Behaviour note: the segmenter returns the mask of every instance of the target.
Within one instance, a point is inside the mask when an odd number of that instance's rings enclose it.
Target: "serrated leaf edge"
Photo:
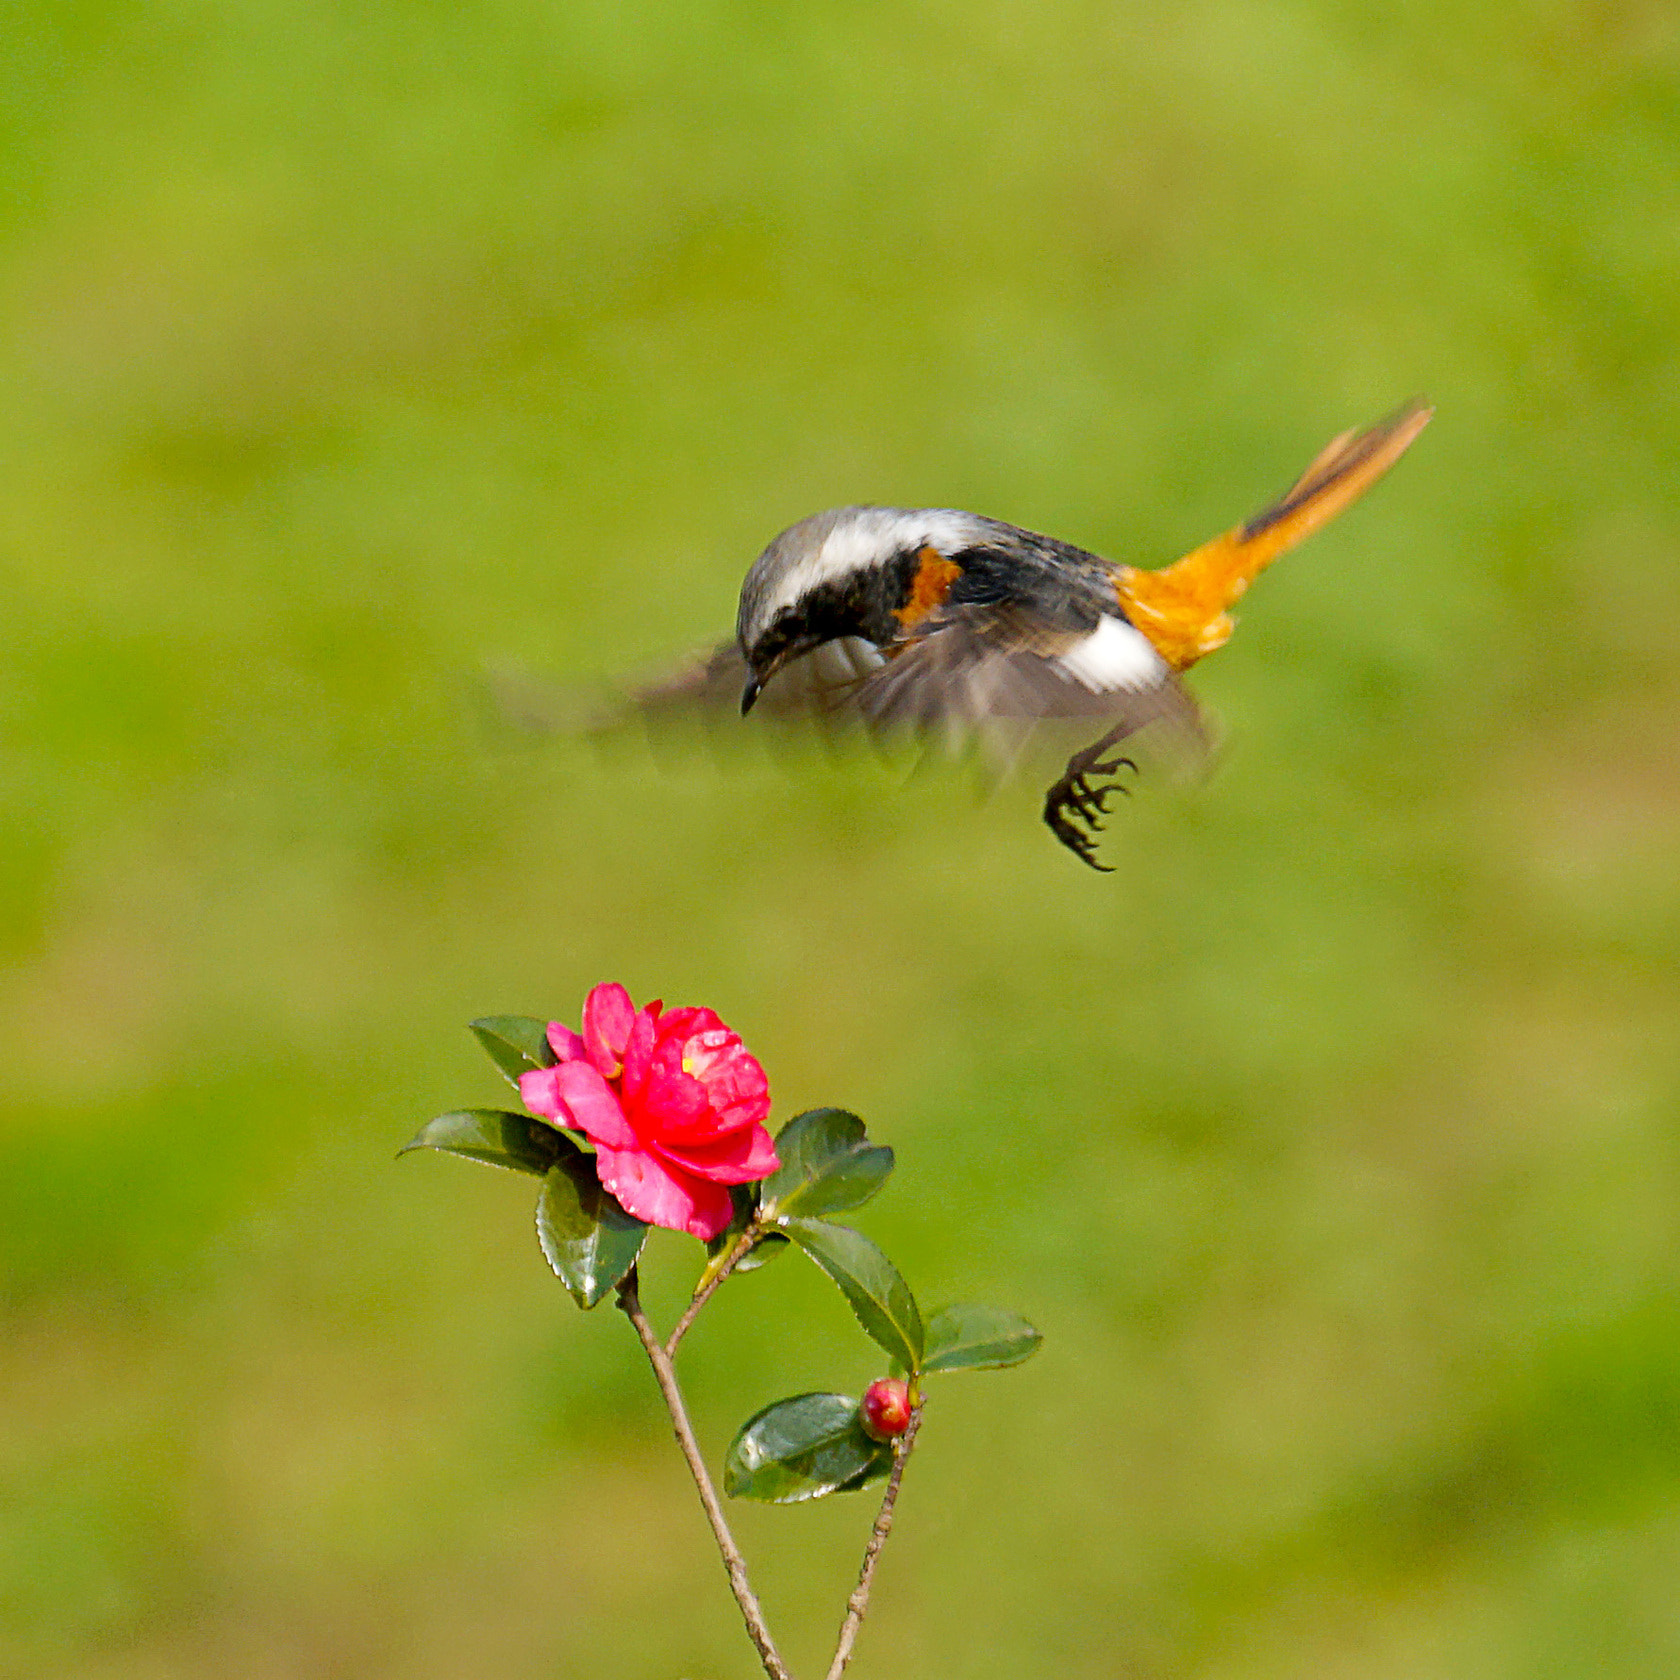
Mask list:
[[[820,1227],[847,1232],[873,1247],[903,1285],[914,1313],[922,1349],[911,1347],[909,1337],[905,1337],[905,1351],[915,1356],[908,1369],[919,1371],[919,1360],[925,1351],[926,1324],[908,1281],[877,1243],[854,1228],[821,1218],[790,1217],[775,1221],[776,1227],[789,1237],[834,1284],[866,1335],[893,1358],[899,1358],[894,1349],[885,1347],[865,1322],[850,1294],[823,1262],[799,1238],[799,1230]]]

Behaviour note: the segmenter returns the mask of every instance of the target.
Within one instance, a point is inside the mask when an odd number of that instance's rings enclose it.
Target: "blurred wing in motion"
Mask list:
[[[639,684],[624,685],[547,679],[516,671],[492,670],[484,675],[484,692],[497,723],[528,734],[568,736],[607,745],[645,721],[654,739],[738,710],[739,695],[746,678],[746,666],[733,642],[696,654]]]
[[[1039,725],[1080,721],[1107,725],[1098,741],[1074,753],[1045,796],[1044,819],[1058,839],[1092,868],[1105,869],[1095,858],[1095,839],[1113,793],[1128,791],[1115,779],[1122,768],[1136,770],[1135,761],[1111,752],[1119,742],[1156,724],[1154,739],[1179,761],[1205,759],[1211,747],[1210,734],[1198,705],[1142,634],[1116,615],[1099,615],[1095,628],[1070,628],[1010,605],[949,607],[931,618],[906,645],[859,685],[856,704],[876,729],[905,728],[955,747],[977,738],[1004,764],[1015,759]]]
[[[871,644],[855,638],[838,639],[784,665],[760,693],[747,724],[740,713],[750,669],[734,640],[622,683],[556,682],[504,670],[485,674],[483,695],[496,722],[529,734],[560,735],[591,741],[604,750],[615,751],[640,734],[660,759],[677,763],[695,746],[750,748],[772,735],[791,743],[801,733],[828,736],[860,719],[853,702],[861,680],[880,667],[883,657]]]
[[[852,726],[879,744],[905,738],[942,745],[953,754],[977,744],[999,777],[1013,768],[1038,730],[1096,725],[1104,731],[1095,745],[1074,753],[1046,799],[1045,819],[1062,842],[1095,868],[1093,837],[1114,787],[1100,785],[1133,761],[1103,756],[1115,743],[1151,726],[1161,756],[1183,763],[1205,758],[1211,746],[1209,730],[1195,701],[1142,635],[1116,614],[1089,613],[1096,627],[1013,604],[949,604],[927,617],[905,641],[885,652],[858,638],[838,638],[783,666],[761,692],[747,729],[738,715],[749,667],[733,641],[697,655],[667,674],[609,697],[502,680],[495,694],[502,715],[525,727],[587,736],[606,744],[640,722],[653,748],[682,752],[698,730],[717,743],[763,737],[760,717],[829,734]]]
[[[855,636],[832,640],[782,666],[774,680],[759,690],[752,715],[784,721],[844,723],[861,682],[882,665],[884,656],[871,644]],[[750,670],[737,644],[729,641],[707,654],[696,655],[687,665],[665,677],[632,688],[625,698],[626,707],[656,728],[699,714],[739,720]]]
[[[732,641],[692,654],[684,663],[660,676],[635,685],[619,698],[622,709],[657,725],[660,720],[677,721],[697,713],[708,714],[739,710],[739,699],[749,671],[737,645]]]
[[[986,733],[998,722],[1017,724],[1059,719],[1127,720],[1133,731],[1158,721],[1169,722],[1193,741],[1205,738],[1197,705],[1140,634],[1116,615],[1101,615],[1094,628],[1069,628],[1051,623],[1020,606],[952,606],[935,615],[857,687],[856,705],[873,726],[941,735],[954,746]]]

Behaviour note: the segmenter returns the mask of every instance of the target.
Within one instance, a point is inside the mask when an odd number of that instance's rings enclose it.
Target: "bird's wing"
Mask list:
[[[1208,735],[1195,702],[1142,635],[1117,614],[1099,616],[1094,628],[1056,623],[1022,606],[951,604],[931,617],[856,688],[852,704],[876,727],[942,735],[954,742],[986,733],[995,725],[1058,719],[1127,723],[1133,731],[1154,723],[1168,724],[1189,743],[1205,749]]]
[[[622,696],[626,709],[654,721],[664,717],[678,717],[694,712],[720,711],[737,706],[748,676],[747,665],[736,643],[732,641],[693,653],[677,665],[629,685]]]
[[[483,680],[489,703],[501,721],[528,732],[605,739],[644,720],[655,727],[736,710],[747,673],[745,663],[733,642],[702,650],[624,684],[555,681],[512,671],[490,671]]]
[[[759,693],[752,716],[795,721],[841,720],[861,681],[880,667],[884,656],[861,638],[847,637],[827,642],[799,658],[788,661]],[[691,715],[738,715],[750,668],[734,641],[693,656],[684,666],[631,688],[626,697],[628,709],[655,726]]]

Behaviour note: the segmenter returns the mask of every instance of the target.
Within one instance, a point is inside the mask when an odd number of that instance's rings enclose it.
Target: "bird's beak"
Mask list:
[[[763,670],[752,669],[741,697],[740,707],[743,717],[752,709],[766,685],[789,660],[803,650],[789,647],[783,649],[774,655]]]

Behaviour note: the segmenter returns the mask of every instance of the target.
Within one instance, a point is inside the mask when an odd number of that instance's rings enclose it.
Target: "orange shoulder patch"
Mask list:
[[[924,546],[918,553],[919,566],[912,578],[910,593],[904,605],[894,610],[894,615],[906,630],[910,629],[943,604],[953,584],[962,574],[962,568],[931,546]]]

